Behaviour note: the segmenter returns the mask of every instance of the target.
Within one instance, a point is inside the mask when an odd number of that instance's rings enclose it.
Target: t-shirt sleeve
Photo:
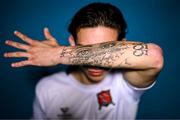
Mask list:
[[[36,84],[35,95],[35,99],[33,105],[33,119],[40,119],[44,120],[46,119],[46,115],[45,112],[46,106],[45,106],[47,101],[46,94],[47,93],[46,90],[48,89],[45,89],[47,82],[45,79],[41,79],[37,85]]]
[[[125,83],[130,92],[132,92],[133,96],[135,99],[139,99],[144,92],[150,89],[155,85],[156,81],[152,83],[152,84],[147,87],[141,88],[136,87],[132,85],[126,80],[124,80]]]
[[[118,80],[120,83],[120,87],[123,89],[121,89],[124,93],[130,97],[131,96],[136,100],[138,101],[143,93],[148,90],[154,86],[156,82],[153,83],[147,87],[143,88],[139,88],[134,86],[131,84],[126,80],[124,78],[121,72],[118,76],[119,76],[119,80]]]
[[[43,110],[38,99],[36,98],[33,104],[33,115],[32,119],[35,120],[39,119],[44,120],[46,119],[46,115]]]
[[[33,106],[33,119],[37,119],[39,120],[43,119],[41,120],[49,119],[49,114],[48,116],[49,111],[54,104],[52,102],[55,96],[56,98],[58,94],[60,97],[61,95],[59,94],[61,94],[59,90],[56,88],[62,88],[60,87],[56,87],[60,84],[58,84],[58,80],[59,80],[57,75],[59,74],[54,74],[50,76],[48,76],[46,77],[41,79],[36,86],[35,94],[35,98]],[[60,99],[58,102],[59,103],[61,103]]]

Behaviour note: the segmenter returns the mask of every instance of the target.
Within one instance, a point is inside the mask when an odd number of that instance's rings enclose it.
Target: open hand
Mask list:
[[[26,60],[14,63],[11,64],[12,67],[20,67],[29,65],[42,66],[50,66],[55,65],[57,64],[56,59],[57,61],[57,57],[55,56],[59,56],[57,54],[59,53],[57,48],[62,47],[58,45],[57,41],[51,34],[47,28],[45,28],[44,31],[44,33],[46,40],[42,41],[34,40],[21,33],[22,32],[15,31],[14,34],[22,40],[26,42],[28,44],[23,44],[18,42],[10,41],[12,40],[7,40],[5,43],[10,46],[23,50],[25,50],[26,51],[10,52],[6,53],[5,52],[4,57],[24,57],[29,58]]]

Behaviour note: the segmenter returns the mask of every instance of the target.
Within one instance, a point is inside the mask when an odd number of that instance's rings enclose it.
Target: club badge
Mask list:
[[[99,93],[97,95],[99,106],[99,111],[104,105],[106,107],[110,104],[115,105],[112,100],[111,93],[110,95],[110,90],[104,90],[106,91],[102,91]]]

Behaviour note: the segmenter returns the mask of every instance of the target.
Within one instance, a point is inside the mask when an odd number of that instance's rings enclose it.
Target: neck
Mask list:
[[[97,84],[95,83],[97,82],[94,82],[88,79],[82,71],[78,70],[74,71],[73,71],[69,74],[72,74],[75,78],[77,80],[81,83],[87,85]]]

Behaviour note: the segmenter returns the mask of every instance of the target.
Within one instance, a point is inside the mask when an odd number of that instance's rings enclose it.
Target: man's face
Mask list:
[[[106,27],[101,26],[92,28],[90,27],[86,28],[82,28],[78,31],[77,36],[77,45],[88,45],[101,43],[105,42],[116,41],[118,37],[117,31],[114,29],[107,27]],[[81,66],[81,69],[83,73],[88,80],[92,82],[99,82],[104,79],[104,78],[108,72],[109,71],[101,68],[95,67],[89,67]]]

